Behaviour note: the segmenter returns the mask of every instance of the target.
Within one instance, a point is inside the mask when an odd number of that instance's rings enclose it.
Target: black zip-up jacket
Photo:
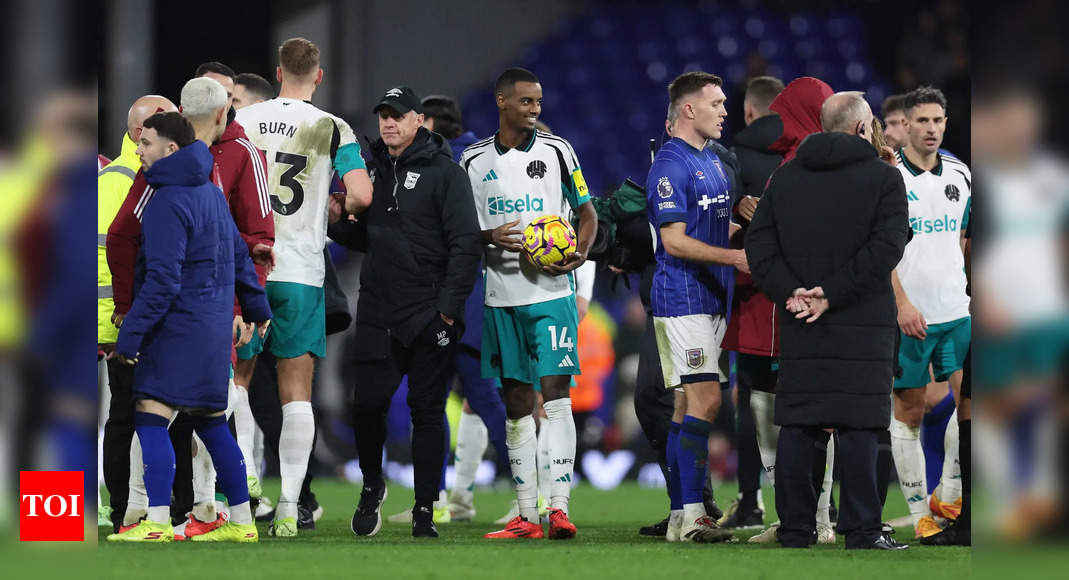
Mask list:
[[[482,241],[470,183],[463,169],[453,161],[441,136],[420,128],[412,144],[396,159],[391,158],[381,138],[368,147],[368,168],[373,184],[373,201],[355,223],[344,218],[328,228],[329,237],[351,249],[368,252],[361,273],[361,285],[356,316],[357,324],[384,329],[407,345],[440,313],[457,320],[463,319],[465,301],[472,290],[482,251]]]
[[[733,151],[741,167],[740,176],[741,183],[737,184],[738,195],[732,198],[736,201],[747,195],[759,198],[763,193],[770,175],[782,162],[783,154],[769,149],[783,134],[783,123],[778,114],[771,114],[757,119],[735,136]]]

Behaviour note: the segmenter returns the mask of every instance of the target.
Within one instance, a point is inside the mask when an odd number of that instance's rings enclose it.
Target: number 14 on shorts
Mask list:
[[[565,349],[571,351],[574,349],[574,342],[571,336],[568,336],[568,326],[563,326],[559,327],[560,331],[558,341],[558,326],[554,325],[550,325],[548,328],[551,338],[551,350]]]

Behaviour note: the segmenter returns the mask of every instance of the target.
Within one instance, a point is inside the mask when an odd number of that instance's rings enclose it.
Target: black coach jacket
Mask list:
[[[371,327],[385,331],[407,345],[441,313],[457,321],[463,318],[465,301],[471,292],[482,253],[481,235],[468,176],[453,160],[442,137],[421,127],[412,144],[396,159],[391,158],[383,141],[379,139],[368,148],[368,169],[373,185],[373,201],[355,223],[344,218],[328,228],[328,237],[349,248],[368,253],[363,263],[356,318],[358,327]]]
[[[908,214],[904,183],[898,170],[877,158],[875,149],[863,139],[842,133],[817,133],[809,136],[799,147],[796,158],[779,168],[773,175],[744,239],[746,253],[756,286],[773,300],[782,317],[780,328],[780,367],[776,394],[775,423],[781,425],[877,429],[888,427],[899,330],[891,276],[907,244]],[[795,288],[823,287],[830,309],[811,325],[788,314],[784,304]]]

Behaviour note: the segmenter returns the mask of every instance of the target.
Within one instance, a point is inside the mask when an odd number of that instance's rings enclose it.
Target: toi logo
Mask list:
[[[80,471],[21,471],[20,476],[20,541],[84,541],[84,474]]]

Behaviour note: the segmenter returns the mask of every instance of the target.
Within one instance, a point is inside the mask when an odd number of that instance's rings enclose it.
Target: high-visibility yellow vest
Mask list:
[[[140,159],[136,154],[137,145],[128,135],[124,135],[121,154],[98,173],[98,343],[116,343],[119,331],[110,320],[114,311],[111,273],[107,263],[106,248],[106,238],[108,230],[122,205],[141,165]]]
[[[8,164],[0,168],[0,350],[8,350],[20,346],[25,336],[26,310],[22,295],[20,273],[14,246],[15,238],[25,218],[43,193],[43,187],[55,163],[55,156],[51,148],[41,135],[31,135],[22,146],[17,157]]]

